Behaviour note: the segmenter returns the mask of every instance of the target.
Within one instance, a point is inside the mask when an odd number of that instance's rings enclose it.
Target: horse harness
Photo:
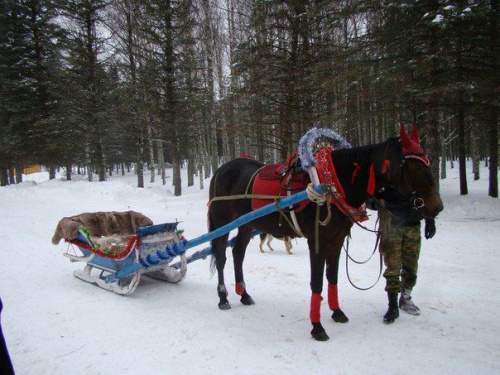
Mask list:
[[[317,203],[316,212],[316,237],[318,237],[318,224],[325,226],[328,224],[331,218],[331,204],[333,204],[345,215],[353,222],[363,221],[368,219],[366,214],[365,205],[357,208],[352,207],[345,201],[345,194],[341,184],[337,177],[331,157],[332,148],[326,147],[320,150],[317,154],[318,167],[317,168],[320,182],[327,186],[328,191],[325,196],[320,196],[314,193],[314,189],[307,188],[307,184],[298,188],[293,187],[293,183],[297,176],[300,178],[309,174],[302,170],[297,153],[295,153],[286,160],[283,164],[276,166],[264,165],[255,172],[250,179],[243,194],[227,196],[217,196],[214,190],[214,196],[210,201],[208,205],[215,201],[246,199],[252,199],[252,207],[256,200],[269,203],[271,201],[276,202],[282,198],[281,192],[286,192],[287,196],[293,195],[293,191],[307,189],[309,200]],[[269,194],[255,193],[255,187],[256,181],[260,181],[266,169],[274,169],[275,173],[275,177],[269,177],[268,173],[266,179],[278,181],[279,187],[278,194]],[[295,214],[305,207],[305,205],[296,207],[290,206],[288,210],[279,209],[278,211],[299,238],[303,236]],[[325,203],[328,211],[326,218],[322,221],[319,216],[319,207]],[[290,214],[290,219],[286,216],[286,212]],[[254,189],[250,194],[251,185]]]

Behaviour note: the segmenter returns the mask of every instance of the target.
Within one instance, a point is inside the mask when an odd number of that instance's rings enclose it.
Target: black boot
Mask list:
[[[383,321],[387,324],[393,323],[399,316],[398,299],[398,294],[396,293],[388,293],[389,306],[388,310],[384,316]]]

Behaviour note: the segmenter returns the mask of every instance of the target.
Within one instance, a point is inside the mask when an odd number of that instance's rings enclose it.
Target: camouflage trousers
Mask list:
[[[413,288],[417,282],[418,261],[420,253],[421,242],[420,223],[419,225],[408,227],[389,227],[382,231],[380,246],[380,250],[383,255],[386,269],[383,275],[386,280],[386,285],[385,290],[389,293],[399,293],[404,288]]]

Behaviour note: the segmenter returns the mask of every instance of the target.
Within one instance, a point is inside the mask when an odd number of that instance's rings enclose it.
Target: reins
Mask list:
[[[349,269],[349,260],[355,263],[360,265],[365,264],[370,261],[373,256],[377,250],[378,246],[379,246],[381,234],[379,230],[372,230],[364,227],[360,225],[362,228],[367,230],[373,233],[377,233],[376,241],[372,252],[370,256],[364,261],[358,261],[351,257],[349,253],[349,242],[350,236],[347,237],[347,242],[343,245],[343,249],[346,254],[346,274],[349,282],[355,289],[365,291],[373,288],[379,281],[382,274],[383,266],[383,258],[382,253],[379,253],[379,273],[377,278],[375,282],[371,286],[363,288],[356,285],[352,280],[350,276]],[[375,226],[376,228],[379,222],[378,218]]]

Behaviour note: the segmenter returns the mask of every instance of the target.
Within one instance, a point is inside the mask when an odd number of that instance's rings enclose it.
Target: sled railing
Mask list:
[[[284,198],[241,216],[233,221],[213,231],[188,241],[184,240],[172,246],[167,246],[164,250],[159,250],[154,254],[148,254],[145,258],[140,258],[138,262],[123,268],[116,272],[109,275],[105,278],[106,283],[116,282],[129,275],[137,272],[143,269],[148,269],[169,262],[175,257],[184,254],[187,250],[220,237],[241,226],[279,210],[283,209],[308,199],[307,190]],[[326,193],[327,189],[325,185],[318,185],[313,188],[317,193],[322,195]]]

